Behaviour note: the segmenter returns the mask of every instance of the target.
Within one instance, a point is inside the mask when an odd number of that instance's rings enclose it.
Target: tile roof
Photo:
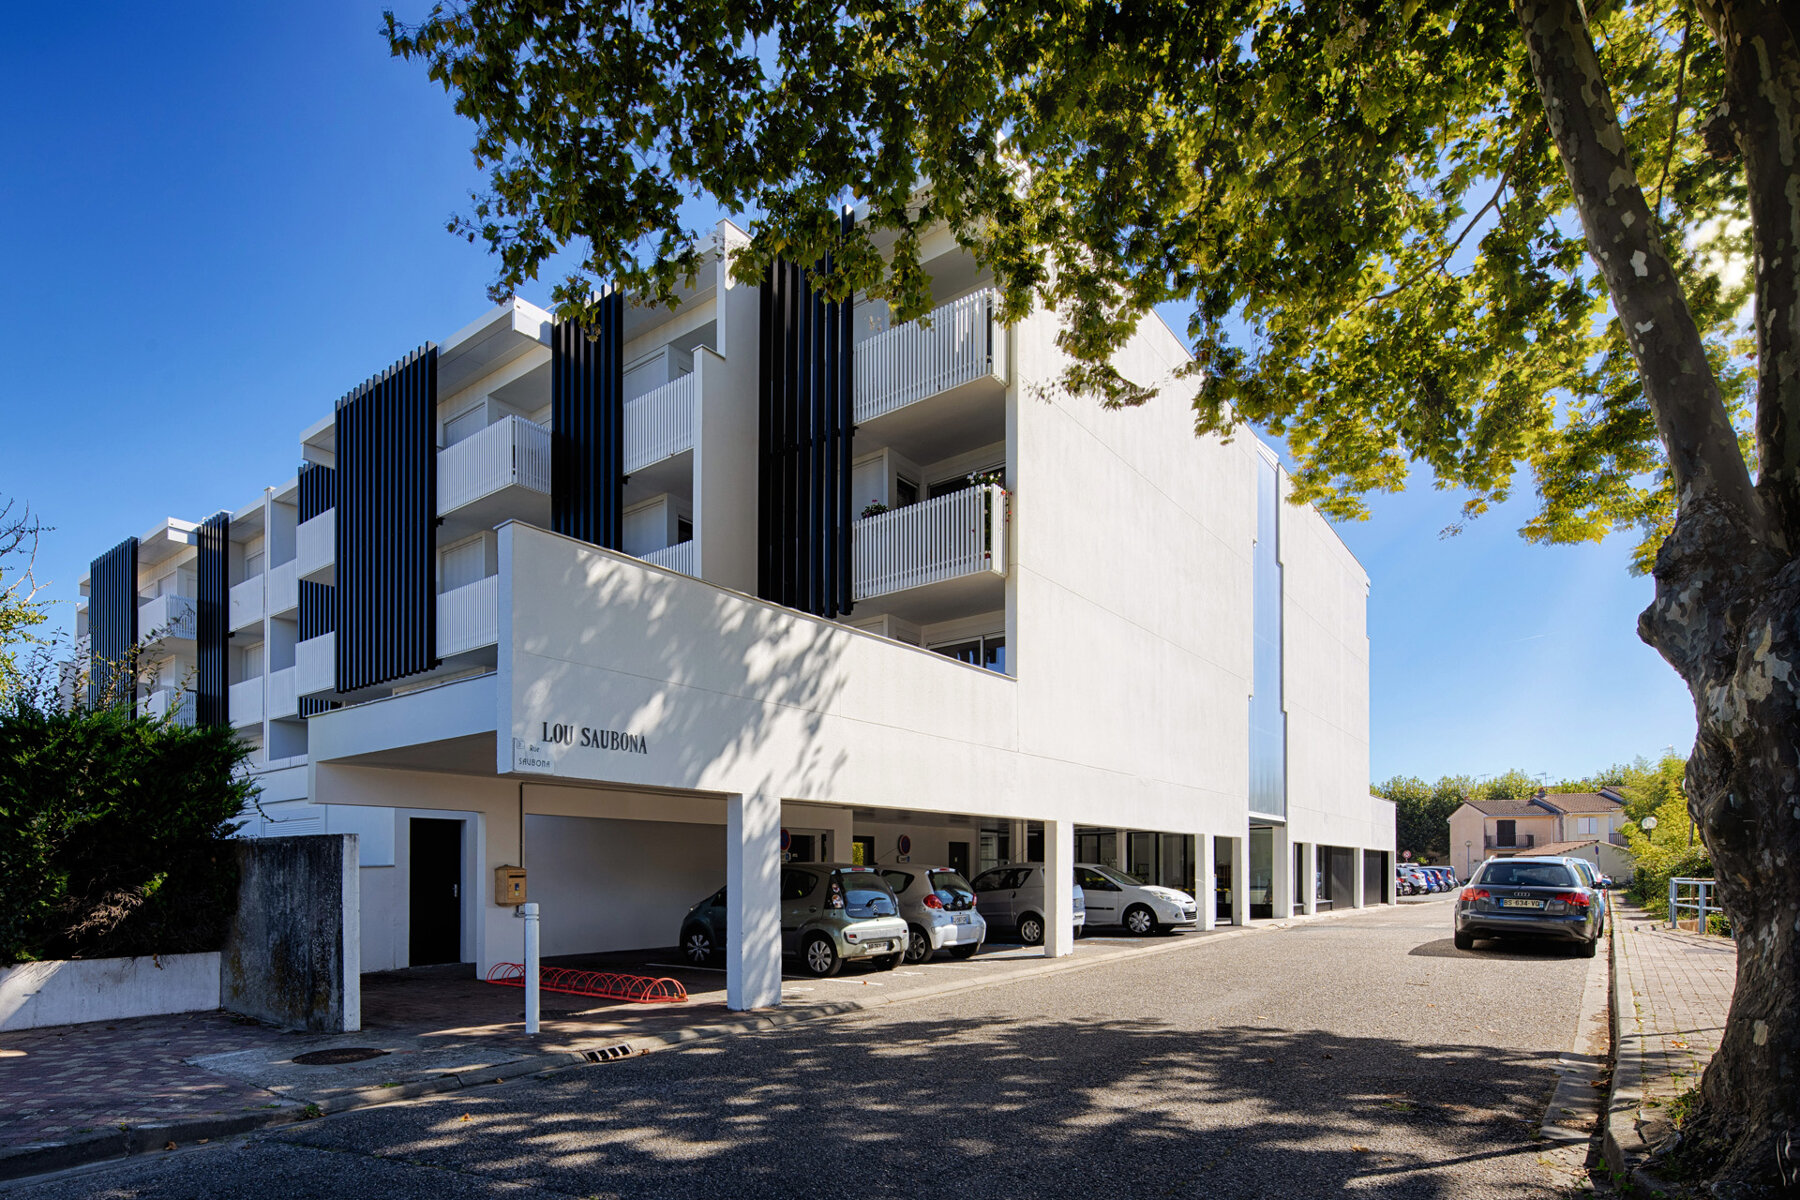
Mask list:
[[[1541,798],[1543,803],[1552,806],[1563,813],[1578,814],[1614,812],[1623,807],[1623,799],[1607,789],[1599,792],[1547,794]]]
[[[1546,818],[1556,815],[1532,800],[1494,799],[1468,799],[1463,802],[1488,816],[1501,817],[1540,817]]]
[[[1531,855],[1558,856],[1566,856],[1581,848],[1594,845],[1599,841],[1596,837],[1587,839],[1552,843],[1530,849]]]

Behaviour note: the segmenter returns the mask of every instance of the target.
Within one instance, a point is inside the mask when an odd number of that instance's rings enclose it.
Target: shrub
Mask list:
[[[229,729],[190,727],[131,715],[125,707],[66,711],[15,696],[0,712],[0,965],[32,960],[178,953],[218,949],[235,904],[236,866],[227,840],[256,788],[242,770],[248,751]]]

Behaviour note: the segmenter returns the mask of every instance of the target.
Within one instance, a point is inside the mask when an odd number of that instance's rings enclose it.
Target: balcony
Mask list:
[[[695,542],[690,540],[641,555],[643,561],[690,576],[697,576],[695,565]]]
[[[271,672],[267,677],[268,683],[266,695],[266,715],[272,720],[298,716],[296,684],[297,667],[289,667],[284,669]]]
[[[299,579],[331,584],[335,582],[335,510],[327,510],[298,525],[296,532],[296,565]]]
[[[194,697],[192,692],[177,689],[165,688],[150,693],[140,703],[143,715],[155,721],[168,717],[178,724],[192,724],[194,717],[193,705]]]
[[[437,654],[441,659],[498,643],[498,576],[491,576],[459,588],[439,594],[437,598]]]
[[[542,522],[548,517],[548,498],[551,492],[551,434],[548,428],[517,416],[508,416],[438,453],[437,505],[439,514],[449,523],[476,529],[489,529],[511,516]]]
[[[263,720],[264,708],[264,680],[260,677],[240,681],[230,686],[228,702],[230,722],[235,729],[259,726]]]
[[[852,525],[853,595],[858,602],[952,580],[1006,575],[1006,553],[1009,498],[1003,488],[985,484],[859,520]]]
[[[268,616],[276,617],[297,612],[298,603],[298,579],[297,560],[291,559],[286,562],[269,570],[267,574],[267,590],[266,603]]]
[[[158,641],[166,639],[192,640],[196,635],[196,616],[195,601],[190,597],[173,594],[166,594],[140,604],[138,611],[138,626],[140,638],[149,641]]]
[[[296,696],[307,696],[334,691],[336,682],[335,667],[335,633],[297,642],[295,654],[294,681]]]
[[[232,587],[229,592],[229,629],[235,632],[259,625],[264,617],[264,589],[265,577],[260,574]]]
[[[653,464],[692,448],[694,437],[697,374],[688,373],[626,403],[624,409],[624,471],[628,474],[636,473]]]
[[[1517,850],[1535,848],[1535,834],[1522,834],[1516,835],[1510,840],[1501,840],[1492,834],[1486,834],[1484,838],[1484,850]]]
[[[857,343],[854,349],[854,418],[860,424],[881,420],[880,427],[868,431],[922,462],[974,446],[1004,438],[1004,397],[1008,374],[1008,329],[997,319],[999,296],[986,289],[932,310],[924,320],[898,326]],[[918,406],[940,396],[945,403]]]

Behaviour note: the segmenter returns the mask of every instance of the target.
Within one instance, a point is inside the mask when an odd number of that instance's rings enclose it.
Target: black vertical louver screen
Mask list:
[[[329,585],[303,580],[298,584],[298,639],[303,641],[333,632],[336,627],[335,589]],[[337,494],[337,473],[332,467],[306,461],[300,467],[298,477],[298,521],[302,523],[335,509]],[[301,697],[299,704],[300,715],[305,716],[324,710],[323,702]]]
[[[601,299],[599,323],[592,331],[575,322],[560,322],[554,327],[552,346],[552,531],[610,549],[621,548],[624,447],[623,350],[623,294],[615,289]]]
[[[196,629],[196,717],[201,726],[224,726],[229,724],[227,654],[229,632],[227,570],[227,548],[230,516],[223,511],[203,522],[198,531]]]
[[[134,649],[138,639],[138,538],[129,538],[91,562],[89,585],[89,668],[88,705],[135,703]]]
[[[759,359],[759,594],[766,599],[829,618],[852,610],[851,528],[852,512],[851,482],[853,423],[852,329],[853,301],[829,303],[811,285],[805,269],[778,259],[761,288]],[[829,260],[813,273],[817,277],[831,271]]]
[[[303,523],[335,507],[337,490],[336,473],[331,467],[311,462],[304,462],[300,467],[298,477],[298,521]]]
[[[351,692],[431,669],[439,663],[435,651],[436,452],[434,432],[437,389],[437,347],[428,345],[342,398],[336,409],[336,596],[335,685],[338,692]]]

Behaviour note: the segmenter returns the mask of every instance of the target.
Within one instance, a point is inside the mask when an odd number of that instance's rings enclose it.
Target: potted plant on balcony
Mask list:
[[[877,500],[872,500],[862,510],[860,515],[863,520],[889,511],[889,506]]]

